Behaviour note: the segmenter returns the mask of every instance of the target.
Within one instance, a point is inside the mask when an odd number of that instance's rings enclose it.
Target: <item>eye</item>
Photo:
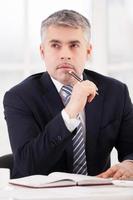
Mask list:
[[[61,46],[60,45],[56,43],[52,43],[51,46],[53,48],[60,48]]]
[[[81,46],[79,44],[75,43],[74,43],[69,46],[72,48],[79,48]]]

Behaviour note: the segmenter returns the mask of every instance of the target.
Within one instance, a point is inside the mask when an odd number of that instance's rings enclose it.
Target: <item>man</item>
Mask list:
[[[42,41],[40,47],[41,56],[45,63],[46,68],[46,72],[33,75],[14,87],[5,94],[4,100],[5,118],[7,122],[10,140],[14,158],[14,168],[12,174],[12,178],[25,176],[35,174],[48,174],[54,171],[85,174],[90,175],[98,175],[101,177],[111,177],[119,179],[131,178],[133,174],[133,108],[126,85],[118,81],[88,70],[83,69],[91,53],[90,34],[90,24],[86,18],[75,11],[67,10],[62,10],[53,14],[42,22],[41,31],[41,35]],[[110,152],[114,146],[117,150],[120,163],[110,168]],[[75,73],[82,81],[77,81],[70,73],[70,71]],[[79,135],[76,141],[77,133]],[[67,96],[67,102],[65,99]]]

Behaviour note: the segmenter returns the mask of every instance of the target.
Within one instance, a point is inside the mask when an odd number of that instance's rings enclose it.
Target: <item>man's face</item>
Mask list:
[[[79,75],[80,77],[84,69],[85,64],[87,60],[91,50],[91,46],[87,42],[85,39],[84,33],[82,29],[80,28],[77,29],[68,27],[58,26],[51,26],[47,29],[46,34],[44,40],[41,45],[40,48],[41,54],[43,58],[45,63],[46,69],[50,75],[52,77],[57,80],[63,84],[73,84],[75,79],[68,74],[69,71],[73,71]]]

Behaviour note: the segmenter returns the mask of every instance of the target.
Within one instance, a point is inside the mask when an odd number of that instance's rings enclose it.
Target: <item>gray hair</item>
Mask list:
[[[85,17],[79,13],[75,11],[71,10],[68,10],[64,9],[66,10],[61,10],[54,13],[44,20],[42,21],[41,28],[41,38],[43,42],[44,38],[47,28],[52,25],[59,26],[63,26],[75,28],[77,29],[77,28],[81,27],[85,34],[85,38],[87,41],[88,42],[90,41],[91,33],[91,26],[89,20]]]

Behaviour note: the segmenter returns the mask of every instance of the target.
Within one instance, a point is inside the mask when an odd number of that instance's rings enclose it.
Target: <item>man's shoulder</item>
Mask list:
[[[86,77],[87,75],[87,79],[90,80],[95,83],[98,89],[99,94],[113,95],[117,98],[118,96],[122,96],[125,95],[125,91],[129,90],[128,89],[125,83],[122,82],[114,78],[104,75],[101,74],[94,71],[89,70],[85,70],[84,73]]]
[[[34,74],[26,78],[22,81],[16,85],[9,89],[11,90],[8,91],[12,92],[27,91],[29,91],[34,88],[39,84],[40,84],[40,81],[42,77],[45,73],[46,72],[42,72],[40,73]]]
[[[97,72],[85,69],[84,72],[88,79],[92,80],[93,81],[98,84],[102,85],[102,86],[106,85],[106,86],[110,85],[113,86],[117,86],[121,87],[119,86],[123,87],[125,84],[122,82],[112,77],[109,77],[109,76],[98,73]]]

